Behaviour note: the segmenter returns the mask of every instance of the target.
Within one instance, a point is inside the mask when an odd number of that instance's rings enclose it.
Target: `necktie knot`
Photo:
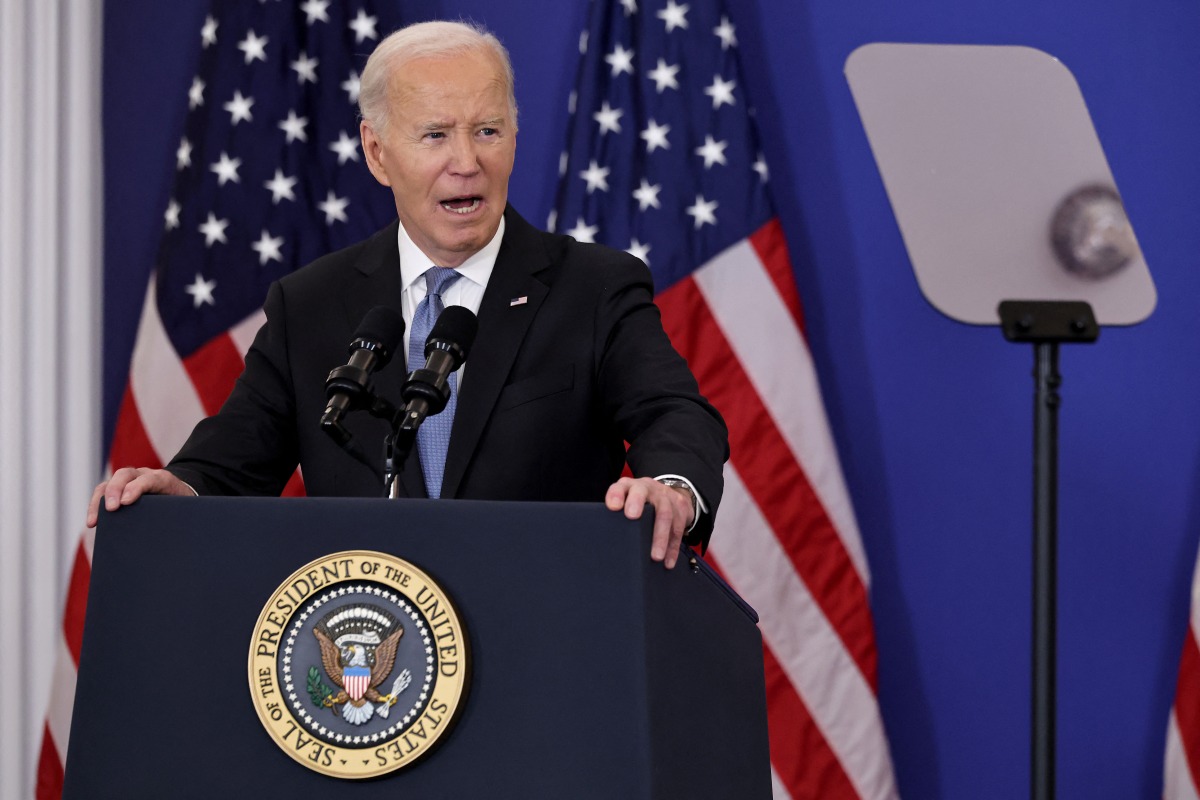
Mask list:
[[[438,296],[439,298],[445,288],[455,281],[458,278],[462,276],[456,269],[433,266],[425,272],[427,291],[427,295]]]

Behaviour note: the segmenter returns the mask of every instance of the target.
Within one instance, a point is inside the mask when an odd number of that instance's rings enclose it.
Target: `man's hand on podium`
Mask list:
[[[646,477],[634,479],[623,476],[608,489],[605,500],[607,508],[614,511],[624,510],[625,516],[632,520],[640,518],[646,504],[650,504],[655,509],[655,520],[652,537],[651,560],[663,562],[665,567],[669,569],[674,567],[678,558],[683,537],[693,522],[693,505],[690,494],[684,489],[668,486],[654,479]]]
[[[193,489],[168,471],[126,467],[118,470],[106,481],[99,484],[94,491],[88,508],[86,522],[87,527],[95,527],[101,502],[103,501],[107,511],[116,511],[119,507],[132,504],[144,494],[156,494],[186,496],[195,496]]]
[[[687,490],[666,485],[652,478],[623,478],[611,485],[605,497],[606,506],[613,511],[624,511],[626,517],[632,520],[640,518],[647,503],[656,509],[650,556],[652,560],[663,562],[667,569],[675,567],[684,535],[694,521],[694,506]],[[135,502],[144,494],[195,496],[192,488],[166,470],[126,467],[116,471],[109,480],[99,484],[94,491],[87,511],[86,526],[96,527],[101,502],[109,512]]]

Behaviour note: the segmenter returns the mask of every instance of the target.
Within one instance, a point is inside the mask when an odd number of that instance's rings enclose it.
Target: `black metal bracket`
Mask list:
[[[1080,301],[1030,301],[1006,300],[999,303],[998,311],[1004,336],[1008,341],[1038,343],[1042,342],[1083,343],[1095,342],[1099,335],[1099,326],[1089,303]]]

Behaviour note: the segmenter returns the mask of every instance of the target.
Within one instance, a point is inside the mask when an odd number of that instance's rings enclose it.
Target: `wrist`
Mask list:
[[[689,522],[689,528],[694,525],[700,514],[700,508],[699,499],[695,492],[687,481],[678,478],[668,477],[655,479],[660,483],[677,491],[684,495],[687,499],[691,509],[691,518]]]

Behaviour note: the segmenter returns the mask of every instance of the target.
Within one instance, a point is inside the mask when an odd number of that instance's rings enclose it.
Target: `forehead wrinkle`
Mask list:
[[[471,128],[478,127],[498,127],[508,121],[504,116],[494,116],[489,118],[479,119],[465,123],[460,123],[452,119],[436,119],[421,123],[416,126],[423,131],[440,131],[462,126]]]
[[[442,130],[454,127],[460,123],[453,117],[442,117],[445,106],[463,106],[474,110],[468,113],[475,118],[471,125],[483,125],[512,124],[512,109],[509,104],[505,81],[499,76],[493,75],[479,89],[463,91],[446,91],[447,84],[454,86],[451,80],[420,83],[410,82],[403,73],[398,73],[392,82],[389,101],[392,114],[399,118],[408,117],[419,130]],[[415,120],[424,113],[429,113],[429,117],[422,121]]]

